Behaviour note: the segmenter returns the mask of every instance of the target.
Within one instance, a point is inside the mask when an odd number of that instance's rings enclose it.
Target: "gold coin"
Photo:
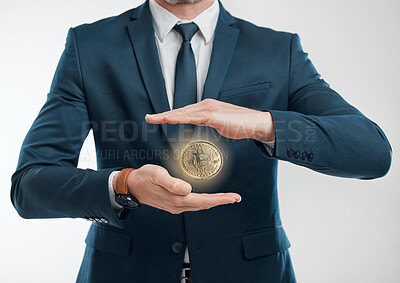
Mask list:
[[[222,166],[222,155],[218,148],[214,145],[209,142],[203,141],[196,141],[189,144],[182,150],[180,158],[180,163],[183,170],[190,176],[196,179],[208,179],[216,175],[220,170]]]

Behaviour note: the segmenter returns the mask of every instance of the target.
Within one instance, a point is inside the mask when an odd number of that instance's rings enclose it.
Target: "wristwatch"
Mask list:
[[[122,208],[119,212],[118,215],[120,219],[124,220],[128,215],[131,210],[139,207],[140,203],[137,198],[130,194],[128,190],[127,182],[128,176],[134,169],[130,168],[124,168],[116,177],[116,186],[114,187],[115,195],[115,199],[116,203],[122,206]]]

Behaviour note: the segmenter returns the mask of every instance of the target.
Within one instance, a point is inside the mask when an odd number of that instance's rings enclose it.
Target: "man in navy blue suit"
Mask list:
[[[217,0],[149,0],[142,5],[117,16],[71,28],[46,101],[23,143],[17,169],[12,178],[11,199],[18,213],[25,218],[83,218],[93,221],[86,240],[87,245],[77,282],[296,282],[288,249],[290,245],[280,219],[277,195],[277,161],[284,160],[329,175],[365,179],[383,177],[389,169],[391,162],[391,147],[384,133],[377,125],[348,103],[321,78],[301,46],[299,35],[260,27],[231,16]],[[183,145],[204,138],[225,152],[221,171],[213,178],[202,181],[191,179],[175,164]],[[91,129],[94,134],[97,153],[98,170],[77,169],[80,147]]]

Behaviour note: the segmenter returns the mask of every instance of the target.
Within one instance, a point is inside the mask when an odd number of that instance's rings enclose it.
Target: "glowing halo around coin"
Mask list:
[[[182,151],[180,157],[180,163],[183,171],[193,178],[202,180],[211,178],[215,176],[220,170],[222,166],[222,155],[220,151],[216,146],[209,142],[205,141],[196,141],[187,145]]]

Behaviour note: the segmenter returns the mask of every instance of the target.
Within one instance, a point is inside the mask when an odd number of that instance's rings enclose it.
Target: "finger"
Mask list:
[[[172,124],[183,123],[189,123],[193,122],[200,123],[207,115],[195,115],[203,113],[206,110],[208,110],[205,103],[200,102],[194,104],[188,105],[184,107],[164,112],[157,114],[148,114],[145,116],[145,120],[150,123],[157,124],[168,123]]]
[[[160,124],[164,123],[173,124],[188,124],[199,125],[203,126],[208,125],[209,118],[209,114],[204,112],[197,112],[195,113],[188,113],[184,115],[182,114],[177,113],[169,115],[165,117],[159,122],[153,123],[155,124],[160,123]]]
[[[193,104],[184,107],[171,110],[160,113],[154,114],[146,114],[145,119],[145,120],[149,122],[157,121],[161,121],[166,118],[165,117],[173,115],[175,115],[178,113],[186,113],[187,110],[190,109]]]
[[[210,115],[209,111],[205,111],[201,112],[187,113],[186,114],[175,112],[163,117],[153,117],[149,115],[146,116],[145,119],[148,123],[157,124],[166,124],[164,123],[173,124],[190,124],[204,126],[210,126],[209,123],[210,119],[209,115]]]
[[[219,205],[230,204],[241,201],[241,196],[236,193],[216,193],[212,194],[206,193],[190,193],[182,199],[181,203],[183,207],[189,207],[197,210],[208,209]]]
[[[170,192],[174,194],[181,195],[188,195],[192,190],[192,188],[190,184],[178,178],[175,178],[169,175],[169,173],[165,170],[159,170],[152,179],[153,184],[160,186],[164,188]]]

